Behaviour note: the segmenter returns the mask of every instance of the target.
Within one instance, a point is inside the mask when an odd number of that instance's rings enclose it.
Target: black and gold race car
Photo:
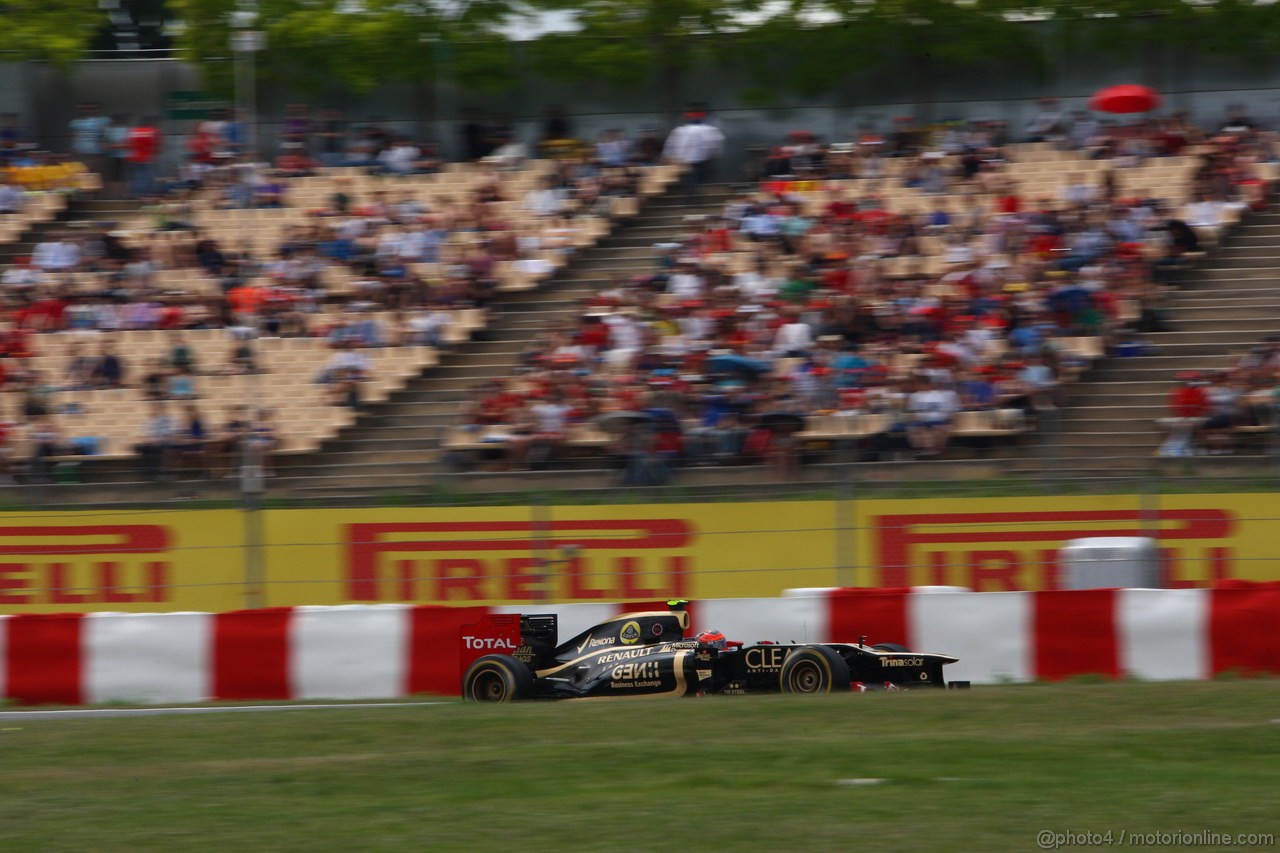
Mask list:
[[[686,639],[690,616],[683,600],[672,600],[667,611],[627,613],[600,623],[561,644],[557,644],[557,617],[552,614],[519,616],[519,640],[482,640],[470,635],[465,638],[472,648],[505,648],[509,653],[483,655],[466,667],[461,690],[465,701],[502,702],[530,699],[612,698],[777,692],[816,694],[855,690],[899,689],[925,687],[969,687],[968,682],[945,682],[942,667],[958,659],[942,654],[912,652],[898,644],[834,643],[808,644],[760,642],[751,645],[715,640]]]

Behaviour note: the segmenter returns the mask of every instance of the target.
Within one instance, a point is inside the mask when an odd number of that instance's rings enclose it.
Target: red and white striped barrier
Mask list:
[[[557,612],[562,640],[618,612],[665,607],[657,602],[623,604],[515,605],[489,608],[394,605],[280,608],[222,613],[119,614],[115,613],[0,616],[0,697],[28,704],[78,704],[120,701],[162,703],[242,699],[248,700],[393,697],[418,693],[457,694],[462,666],[487,650],[466,641],[467,628],[492,613]],[[980,684],[1097,674],[1152,679],[1199,679],[1231,671],[1280,673],[1280,584],[1236,584],[1212,589],[1059,591],[976,593],[945,588],[796,590],[780,598],[705,600],[690,604],[692,626],[713,627],[738,640],[901,642],[916,650],[951,653],[961,660],[947,668],[947,678]]]

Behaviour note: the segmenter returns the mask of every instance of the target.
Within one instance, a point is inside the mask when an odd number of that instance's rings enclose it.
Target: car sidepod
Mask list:
[[[619,698],[653,696],[684,696],[699,689],[699,683],[709,672],[699,672],[696,644],[689,642],[678,642],[608,648],[586,654],[536,673],[539,682],[552,696],[598,698]]]

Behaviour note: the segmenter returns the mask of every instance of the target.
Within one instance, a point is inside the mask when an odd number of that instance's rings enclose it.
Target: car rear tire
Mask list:
[[[908,653],[912,650],[903,645],[895,643],[880,643],[872,646],[874,650],[889,652]]]
[[[822,694],[837,691],[847,691],[851,684],[851,675],[847,664],[838,653],[825,646],[802,646],[795,649],[786,657],[780,672],[780,690],[785,693],[808,694]]]
[[[463,678],[462,691],[464,702],[512,702],[531,698],[535,690],[534,676],[525,664],[510,656],[497,654],[483,656],[470,665]]]

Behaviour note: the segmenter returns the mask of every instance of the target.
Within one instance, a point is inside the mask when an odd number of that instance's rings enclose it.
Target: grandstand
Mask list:
[[[169,212],[188,227],[155,229],[153,211],[142,217],[126,204],[77,200],[64,218],[131,217],[113,226],[128,246],[168,260],[191,255],[197,237],[265,260],[299,232],[314,240],[337,230],[333,199],[345,195],[358,216],[379,219],[393,202],[432,211],[493,190],[483,212],[528,239],[517,254],[493,263],[491,293],[450,290],[450,270],[481,249],[479,230],[452,229],[435,262],[410,264],[448,318],[436,347],[393,334],[400,346],[367,347],[369,380],[361,383],[358,408],[335,404],[334,389],[316,380],[334,352],[330,328],[361,320],[403,331],[405,317],[356,268],[335,261],[322,264],[321,286],[291,334],[264,337],[252,345],[256,371],[240,372],[232,364],[239,333],[222,328],[191,328],[184,339],[203,368],[169,405],[177,412],[193,394],[210,426],[236,406],[270,409],[279,491],[297,496],[348,496],[379,488],[420,489],[500,443],[503,430],[476,433],[458,419],[479,383],[508,380],[541,330],[578,325],[585,311],[600,318],[614,310],[599,304],[600,292],[652,272],[664,261],[656,245],[688,245],[706,221],[737,205],[783,203],[812,218],[836,203],[878,216],[917,215],[940,209],[991,219],[1013,194],[1044,207],[1063,208],[1074,186],[1108,184],[1116,198],[1158,198],[1173,212],[1197,200],[1198,150],[1123,165],[1042,144],[1008,145],[1002,169],[988,181],[932,191],[909,180],[914,158],[886,158],[878,175],[853,179],[800,175],[768,179],[756,187],[707,186],[698,197],[667,191],[678,174],[674,167],[647,167],[632,194],[618,194],[571,219],[533,215],[520,201],[556,172],[556,162],[541,160],[509,172],[487,164],[452,164],[435,174],[388,178],[353,170],[327,170],[285,181],[282,205],[241,209],[224,207],[225,187],[211,184]],[[952,435],[963,445],[940,460],[894,463],[908,470],[1006,471],[1047,465],[1112,472],[1143,467],[1162,437],[1156,426],[1173,373],[1212,366],[1231,349],[1280,328],[1264,313],[1266,276],[1280,265],[1268,247],[1276,238],[1274,214],[1255,214],[1236,228],[1242,205],[1219,205],[1220,222],[1200,223],[1211,252],[1184,257],[1161,292],[1119,289],[1108,328],[1056,339],[1061,411],[1028,419],[1026,406],[959,412]],[[51,461],[74,462],[81,478],[105,485],[142,484],[133,462],[155,410],[140,369],[168,357],[176,332],[148,329],[37,335],[30,367],[42,377],[64,377],[77,350],[106,339],[135,366],[126,387],[59,389],[52,414],[62,435],[93,455],[52,454]],[[573,427],[565,453],[538,471],[466,465],[454,477],[477,489],[551,485],[601,485],[615,437],[585,421]],[[890,285],[934,281],[981,258],[1011,266],[975,233],[967,241],[923,232],[914,251],[858,257],[853,266]],[[808,462],[801,479],[835,478],[834,463],[865,458],[857,448],[892,431],[896,418],[887,411],[856,416],[830,408],[812,412],[797,438]],[[170,261],[151,273],[166,306],[216,305],[224,285],[210,270]],[[57,226],[62,194],[45,193],[7,231],[25,241],[8,247],[9,256],[31,251],[43,233]],[[752,269],[759,249],[739,233],[705,261],[725,276]],[[681,481],[709,483],[754,482],[774,475],[760,467],[683,469]],[[890,380],[906,380],[929,363],[930,351],[900,351],[889,363]],[[1134,332],[1151,300],[1159,300],[1172,332]],[[17,429],[10,440],[14,458],[28,458],[37,446],[30,429]],[[254,281],[273,287],[280,279],[264,261]],[[783,378],[798,359],[782,359],[772,372]],[[768,260],[780,276],[791,259],[784,255]],[[17,394],[6,392],[6,412],[18,411]],[[1255,164],[1269,183],[1274,164]]]
[[[217,430],[222,411],[269,409],[273,455],[309,457],[356,420],[354,408],[335,404],[334,388],[316,380],[335,353],[332,329],[370,323],[389,345],[361,349],[368,375],[357,384],[360,411],[376,410],[409,382],[440,362],[440,347],[453,348],[485,329],[489,313],[473,293],[449,288],[452,271],[483,250],[478,231],[452,227],[435,263],[410,264],[410,274],[430,296],[424,310],[445,319],[429,343],[419,340],[402,310],[378,310],[377,296],[351,268],[339,263],[325,264],[306,310],[293,313],[297,326],[290,335],[257,337],[251,328],[223,328],[219,308],[225,283],[206,270],[180,260],[192,256],[197,236],[266,259],[296,232],[319,228],[325,204],[338,192],[352,198],[356,216],[373,218],[379,211],[366,209],[393,185],[396,203],[412,202],[427,210],[447,208],[485,190],[503,201],[490,202],[485,212],[520,236],[518,254],[493,266],[494,292],[505,295],[533,294],[540,282],[612,228],[612,222],[637,214],[639,197],[660,193],[679,173],[674,167],[657,166],[640,172],[633,192],[610,195],[575,217],[539,218],[522,210],[520,198],[556,171],[550,161],[531,161],[525,169],[499,171],[487,166],[454,165],[437,174],[391,179],[374,178],[359,170],[338,170],[292,181],[287,207],[223,209],[218,186],[162,208],[162,220],[187,219],[178,227],[156,228],[155,208],[140,215],[136,204],[79,200],[59,217],[54,205],[65,196],[28,193],[21,220],[10,231],[24,240],[8,246],[11,260],[34,252],[41,240],[77,239],[105,226],[132,251],[157,262],[147,273],[151,303],[158,311],[209,318],[216,326],[178,331],[113,323],[110,328],[85,328],[23,338],[22,371],[11,375],[4,403],[19,424],[6,435],[10,457],[85,468],[90,479],[118,485],[137,481],[134,465],[161,396],[174,418],[191,403],[199,407],[205,431]],[[120,388],[67,382],[79,363],[108,347],[123,358],[130,373]],[[166,364],[179,336],[196,368],[181,382],[181,394],[159,393],[142,378],[151,367]],[[101,272],[45,271],[42,287],[70,293],[70,311],[102,286]],[[242,284],[260,293],[285,289],[264,263]],[[43,414],[28,409],[32,390],[42,391],[52,403]],[[248,349],[251,369],[236,363],[236,353]],[[564,234],[560,244],[546,238],[558,229]],[[99,221],[104,213],[114,217],[108,226]],[[382,450],[395,454],[401,449],[393,443]],[[58,446],[48,448],[52,428]],[[397,470],[410,458],[399,454]]]

